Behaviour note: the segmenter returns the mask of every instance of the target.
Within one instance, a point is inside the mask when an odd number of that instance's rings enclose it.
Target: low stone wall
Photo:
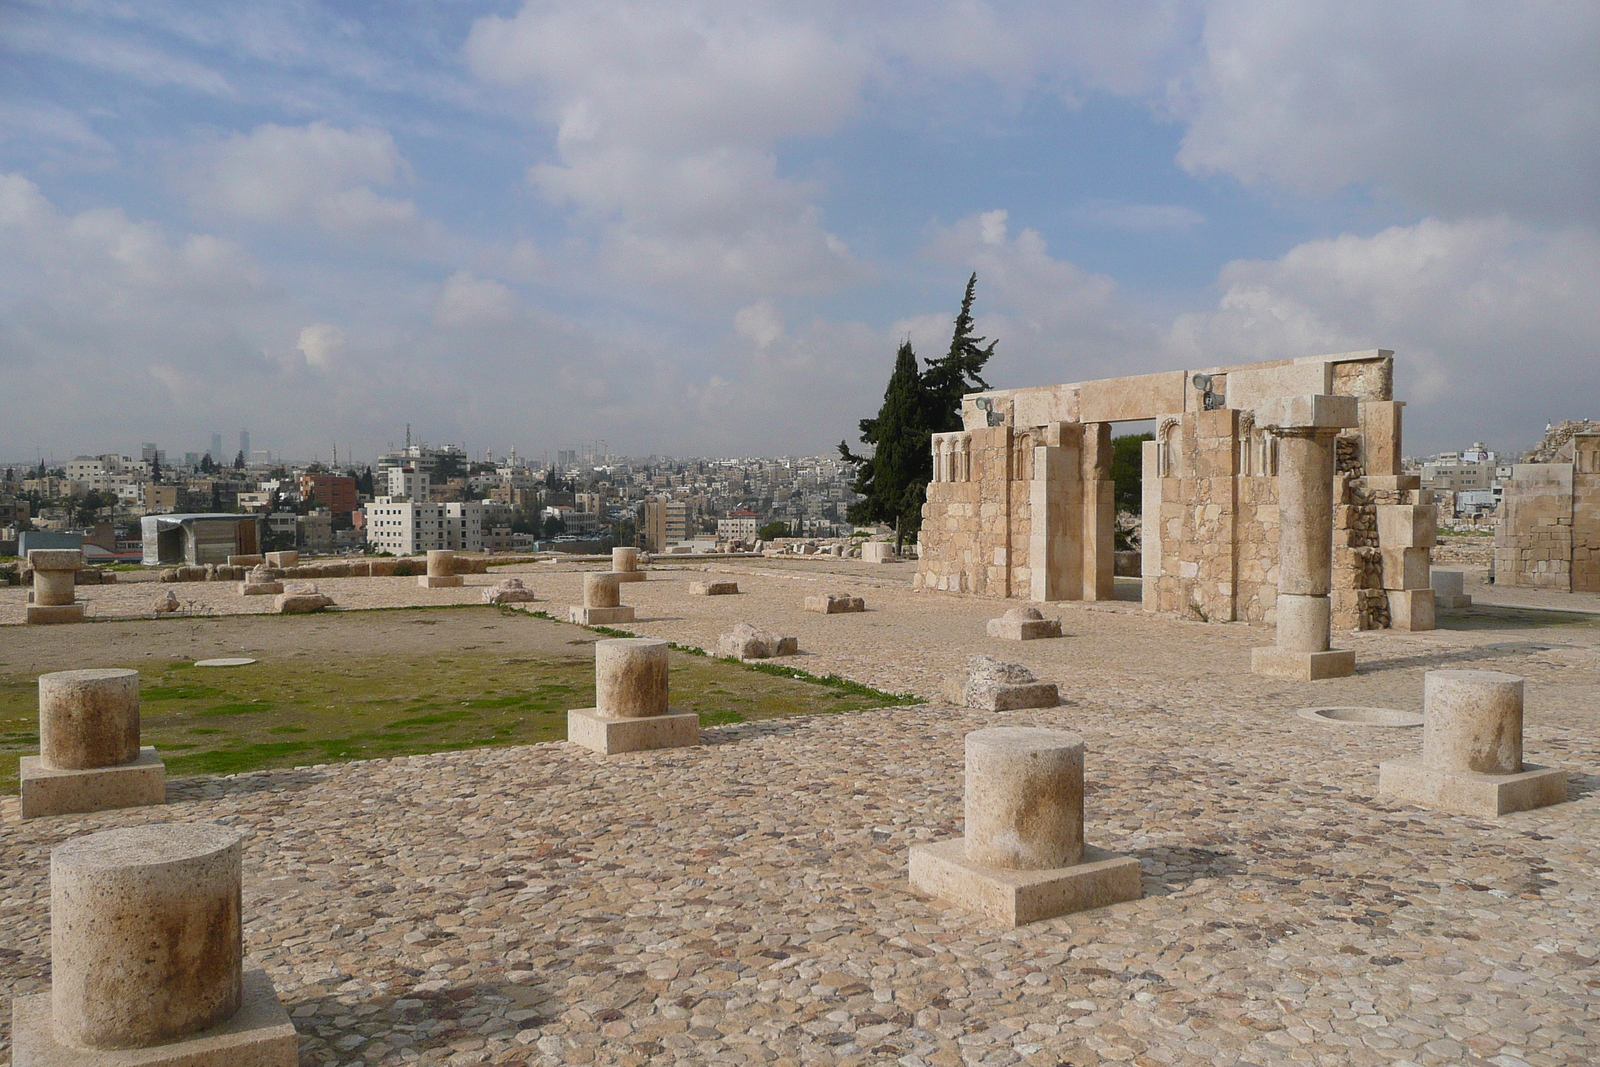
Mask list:
[[[265,568],[265,572],[274,580],[293,579],[309,580],[354,577],[415,576],[428,573],[425,557],[380,558],[317,562],[286,568]],[[253,568],[224,565],[170,567],[159,572],[159,580],[166,583],[212,581],[243,581]],[[456,574],[483,574],[488,572],[488,560],[456,556],[454,569]]]

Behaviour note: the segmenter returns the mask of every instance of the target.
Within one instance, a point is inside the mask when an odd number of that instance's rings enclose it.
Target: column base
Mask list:
[[[240,584],[240,594],[244,596],[263,595],[281,595],[284,591],[283,583],[279,582],[251,583],[245,582]]]
[[[1307,681],[1349,676],[1355,674],[1355,653],[1350,650],[1332,650],[1317,652],[1302,652],[1280,649],[1274,646],[1252,648],[1251,672],[1259,675],[1294,680]]]
[[[610,574],[619,582],[626,583],[647,581],[647,576],[646,572],[640,571],[634,571],[618,572],[614,571]]]
[[[29,624],[52,624],[85,622],[84,605],[80,603],[65,605],[27,605],[25,611],[25,621]]]
[[[23,757],[20,761],[20,806],[23,819],[161,804],[165,803],[165,767],[155,747],[142,747],[136,762],[118,766],[78,770],[47,768],[40,757]]]
[[[1379,795],[1397,798],[1419,806],[1485,817],[1491,817],[1566,802],[1566,771],[1524,763],[1522,772],[1511,774],[1492,774],[1444,771],[1426,766],[1418,759],[1403,759],[1379,763]]]
[[[913,846],[910,851],[909,878],[912,889],[982,915],[1005,927],[1012,928],[1048,918],[1142,898],[1141,867],[1136,857],[1119,855],[1085,844],[1082,862],[1068,867],[1043,870],[1008,870],[975,863],[966,858],[964,837],[947,841]]]
[[[417,578],[417,585],[422,588],[449,588],[460,587],[465,583],[461,575],[444,575],[440,576],[430,575],[424,575]]]
[[[264,969],[246,969],[243,974],[241,1008],[225,1022],[178,1041],[150,1048],[115,1050],[82,1050],[59,1044],[54,1036],[50,993],[41,993],[14,1000],[12,1034],[14,1067],[295,1067],[298,1063],[298,1036]]]
[[[1022,641],[1062,637],[1060,620],[1043,619],[1027,620],[1013,620],[998,618],[989,620],[986,625],[987,637],[1005,640]]]
[[[1468,595],[1448,595],[1435,592],[1434,599],[1435,610],[1443,609],[1452,610],[1466,609],[1472,606],[1472,597]]]
[[[698,714],[677,712],[669,709],[668,714],[638,718],[625,718],[602,715],[597,708],[568,710],[568,740],[604,755],[647,750],[694,746],[700,743]]]
[[[635,609],[629,605],[609,608],[593,608],[572,606],[569,611],[569,621],[582,625],[610,625],[614,623],[635,621]]]

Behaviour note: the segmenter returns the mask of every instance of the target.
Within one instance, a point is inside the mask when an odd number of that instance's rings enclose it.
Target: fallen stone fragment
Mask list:
[[[834,593],[804,598],[804,609],[825,614],[862,612],[866,610],[863,598],[843,593]]]
[[[484,603],[495,605],[524,602],[532,602],[538,600],[533,592],[527,588],[520,578],[508,577],[494,585],[483,590],[482,597]]]
[[[1038,609],[1031,607],[1019,607],[1008,610],[1001,618],[987,620],[987,632],[989,637],[1008,640],[1029,640],[1062,636],[1060,620],[1046,619]]]
[[[994,711],[1054,707],[1060,702],[1057,687],[1054,683],[1040,682],[1028,669],[1020,665],[1005,663],[985,655],[978,655],[969,660],[969,675],[964,679],[952,678],[947,687],[947,698],[960,706],[981,710]]]
[[[180,603],[177,597],[172,591],[168,590],[164,595],[156,598],[153,604],[153,611],[158,614],[174,613],[180,610]]]
[[[315,583],[293,583],[293,587],[278,596],[275,601],[276,610],[282,614],[315,613],[333,605],[333,599],[320,593]]]
[[[782,636],[771,631],[762,630],[747,622],[739,622],[731,631],[720,635],[716,650],[716,656],[742,659],[759,659],[798,654],[798,638],[790,636]]]
[[[723,595],[733,595],[739,592],[737,583],[732,581],[712,581],[708,582],[690,582],[688,592],[692,595],[710,596]]]

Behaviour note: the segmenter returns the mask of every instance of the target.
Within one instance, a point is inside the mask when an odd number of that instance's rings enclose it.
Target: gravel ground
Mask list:
[[[167,807],[32,822],[0,828],[0,990],[6,997],[48,989],[48,849],[75,833],[152,821],[215,820],[248,830],[245,893],[248,947],[269,971],[302,1033],[302,1064],[833,1063],[968,1064],[1394,1064],[1552,1067],[1600,1062],[1600,905],[1596,893],[1600,624],[1335,635],[1361,662],[1357,677],[1302,685],[1249,675],[1249,647],[1271,641],[1268,630],[1148,617],[1128,603],[1049,605],[1068,637],[1018,644],[986,639],[982,624],[1004,606],[979,598],[910,593],[904,566],[770,561],[709,566],[740,583],[740,596],[689,597],[694,570],[662,570],[622,591],[640,618],[629,630],[704,646],[741,618],[800,637],[798,666],[932,698],[975,651],[1023,663],[1063,690],[1059,709],[993,714],[929,705],[716,728],[700,748],[604,758],[563,743],[172,782]],[[907,889],[908,846],[960,834],[962,734],[993,722],[1058,726],[1083,734],[1088,747],[1088,841],[1141,858],[1145,899],[1006,932]],[[1323,726],[1294,717],[1302,705],[1363,704],[1419,709],[1425,669],[1461,665],[1514,671],[1528,679],[1526,758],[1570,769],[1568,804],[1491,820],[1437,814],[1374,798],[1378,761],[1418,750],[1418,732]],[[343,579],[320,583],[343,606],[471,601],[494,576],[470,576],[467,590],[419,590],[410,579]],[[581,587],[576,567],[530,564],[517,572],[558,616]],[[837,589],[866,597],[866,614],[823,616],[799,611],[802,596]],[[213,611],[258,609],[226,587],[189,586],[178,593]],[[84,589],[98,615],[142,610],[128,586]],[[97,626],[65,627],[91,666]],[[21,614],[13,589],[0,595],[0,619]]]

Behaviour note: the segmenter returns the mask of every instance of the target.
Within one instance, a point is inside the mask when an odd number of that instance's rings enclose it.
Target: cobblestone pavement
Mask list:
[[[245,893],[248,948],[270,972],[299,1027],[304,1064],[1032,1064],[1578,1065],[1600,1062],[1600,902],[1597,898],[1600,626],[1335,635],[1362,663],[1357,677],[1302,685],[1249,675],[1248,648],[1271,640],[1268,630],[1146,617],[1130,604],[1047,605],[1069,636],[1016,645],[983,636],[997,601],[911,592],[895,570],[754,563],[713,566],[740,583],[740,596],[689,597],[686,583],[701,570],[659,571],[622,591],[641,618],[630,630],[703,646],[741,618],[800,637],[799,667],[929,696],[976,651],[1023,663],[1063,689],[1060,709],[987,714],[937,704],[707,729],[702,748],[602,757],[563,743],[173,782],[166,807],[0,827],[0,989],[7,998],[48,988],[48,849],[75,833],[158,820],[213,820],[248,830]],[[1141,858],[1145,899],[1006,932],[909,891],[904,874],[908,846],[961,832],[961,735],[997,721],[1074,729],[1088,743],[1088,841]],[[1375,798],[1377,762],[1419,749],[1418,732],[1323,726],[1293,716],[1302,705],[1363,704],[1419,709],[1423,671],[1443,664],[1508,670],[1528,678],[1527,759],[1570,769],[1568,804],[1491,820],[1437,814]],[[546,600],[530,607],[561,615],[580,587],[575,568],[532,565],[515,570]],[[370,595],[434,604],[478,595],[352,578],[321,583],[345,604],[364,581]],[[825,616],[800,611],[801,596],[838,589],[866,596],[866,614]]]

